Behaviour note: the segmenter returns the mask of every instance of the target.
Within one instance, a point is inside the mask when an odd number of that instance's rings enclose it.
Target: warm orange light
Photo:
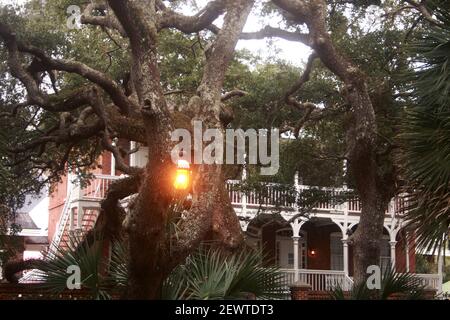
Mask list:
[[[185,160],[179,160],[177,164],[178,169],[177,167],[176,174],[174,184],[175,189],[180,190],[185,190],[188,188],[189,184],[189,178],[190,174],[189,167],[189,163]]]
[[[188,189],[187,188],[189,183],[189,171],[185,169],[177,169],[174,185],[175,189],[182,190]]]
[[[316,249],[315,251],[314,249],[310,251],[310,255],[313,256],[317,255],[316,254]]]

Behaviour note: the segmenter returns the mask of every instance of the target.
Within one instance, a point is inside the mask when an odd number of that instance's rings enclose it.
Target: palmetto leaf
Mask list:
[[[434,27],[423,34],[421,39],[410,49],[416,56],[415,64],[420,67],[411,76],[412,90],[417,104],[408,110],[406,119],[403,123],[400,138],[403,148],[400,163],[404,171],[404,175],[407,180],[409,206],[406,217],[410,225],[415,228],[419,247],[426,249],[440,249],[444,243],[444,237],[448,232],[450,220],[450,16],[444,10],[436,11],[436,17],[440,19],[443,27]]]
[[[348,295],[346,295],[342,288],[338,287],[330,292],[331,299],[340,300],[344,300],[348,299],[353,300],[385,300],[391,298],[395,295],[401,295],[401,299],[419,299],[423,298],[424,294],[423,290],[424,288],[419,279],[414,276],[414,274],[406,273],[396,273],[392,268],[387,268],[382,277],[379,290],[374,289],[370,290],[365,282],[355,284],[351,289]]]
[[[51,292],[60,293],[68,288],[68,280],[71,274],[68,268],[72,266],[79,268],[81,276],[81,286],[89,290],[95,298],[100,299],[109,298],[106,288],[108,283],[105,271],[105,267],[103,251],[103,242],[101,236],[92,232],[88,237],[72,235],[69,239],[68,248],[63,249],[59,247],[50,252],[49,259],[36,262],[35,268],[38,269],[38,277],[43,283],[42,288]]]
[[[226,254],[217,249],[205,249],[203,248],[189,257],[184,265],[177,267],[165,283],[163,290],[163,298],[178,299],[201,299],[205,300],[216,299],[241,299],[251,297],[264,299],[284,297],[284,288],[285,286],[283,274],[275,267],[263,267],[261,264],[262,259],[260,254],[254,251],[245,250],[240,253],[231,254]]]
[[[423,286],[418,278],[414,274],[408,273],[398,273],[393,269],[387,268],[382,278],[381,285],[381,289],[379,292],[379,298],[382,300],[388,299],[390,297],[395,294],[403,294],[405,298],[411,299],[415,299],[419,298],[423,296]]]
[[[127,287],[129,275],[128,271],[127,260],[128,256],[128,252],[127,248],[123,242],[117,241],[112,244],[111,258],[109,265],[109,272],[111,279],[110,279],[113,284],[122,287]]]

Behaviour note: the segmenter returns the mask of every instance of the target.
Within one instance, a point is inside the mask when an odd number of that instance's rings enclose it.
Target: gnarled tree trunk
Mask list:
[[[367,277],[366,270],[369,265],[379,265],[380,249],[380,241],[382,236],[385,211],[391,198],[394,194],[393,186],[388,184],[393,181],[386,181],[377,161],[377,124],[374,109],[368,91],[366,77],[358,67],[337,51],[327,29],[327,3],[323,0],[273,0],[274,3],[286,12],[285,17],[300,24],[305,22],[308,27],[310,33],[297,38],[311,46],[324,65],[338,77],[344,84],[344,97],[351,108],[349,115],[350,119],[346,128],[347,158],[349,162],[349,167],[355,179],[356,186],[362,205],[359,224],[356,232],[351,239],[355,249],[354,260],[354,277],[356,282],[361,282]]]
[[[168,233],[169,227],[170,213],[168,209],[173,196],[172,184],[169,173],[174,169],[169,156],[173,145],[170,139],[170,132],[174,129],[160,82],[157,58],[157,42],[158,26],[155,22],[156,16],[141,3],[126,1],[108,1],[130,39],[133,65],[131,76],[137,95],[146,132],[146,141],[149,148],[149,158],[137,197],[127,221],[127,229],[129,234],[130,252],[129,268],[130,274],[128,298],[158,298],[164,280],[172,269],[184,259],[200,242],[210,230],[218,232],[217,223],[227,222],[222,226],[221,240],[233,245],[240,241],[240,231],[238,221],[227,205],[230,200],[225,197],[221,165],[206,165],[200,164],[193,182],[193,201],[191,209],[186,214],[176,237]],[[226,71],[230,62],[238,39],[253,3],[249,0],[228,1],[226,6],[216,4],[217,8],[226,10],[223,29],[217,36],[205,65],[202,81],[195,96],[191,98],[190,105],[194,106],[195,115],[193,120],[201,120],[204,127],[224,130],[220,119],[221,105],[221,91]],[[219,201],[223,205],[223,209],[217,207]]]

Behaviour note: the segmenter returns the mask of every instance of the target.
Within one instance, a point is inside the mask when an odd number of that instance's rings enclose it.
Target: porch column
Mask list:
[[[116,166],[115,157],[111,152],[111,170],[110,174],[111,176],[115,176],[116,174]]]
[[[84,208],[80,205],[79,204],[77,211],[77,230],[81,231],[82,229],[82,224],[84,213]]]
[[[346,276],[349,276],[349,266],[348,249],[348,241],[347,239],[343,239],[342,241],[343,245],[343,266],[344,272]]]
[[[241,197],[242,211],[242,215],[245,216],[246,216],[247,212],[247,196],[245,192],[240,191]],[[246,160],[246,155],[244,155],[244,162],[241,179],[244,183],[247,179],[247,175]]]
[[[442,250],[439,250],[438,255],[438,275],[439,279],[437,291],[437,294],[439,294],[442,292],[443,274],[443,257],[445,253],[445,245],[443,249],[442,247]]]
[[[298,273],[299,265],[299,258],[298,251],[299,247],[300,231],[301,227],[306,223],[306,218],[302,217],[303,218],[297,218],[293,221],[290,224],[292,228],[293,235],[292,237],[293,241],[294,259],[294,280],[297,281],[299,280],[299,271]]]
[[[136,152],[135,152],[131,154],[130,155],[130,166],[136,166]],[[130,143],[130,150],[134,150],[135,149],[137,145],[136,142],[132,141]]]
[[[409,238],[408,233],[405,233],[405,249],[406,267],[406,272],[410,273],[410,267],[409,250],[410,252],[409,245]]]
[[[70,210],[69,219],[69,230],[72,231],[74,230],[74,219],[75,211],[75,207],[73,207],[68,210]],[[63,214],[62,212],[61,214]]]
[[[115,157],[113,153],[111,153],[111,162],[110,167],[111,165],[110,174],[111,176],[115,176],[116,174],[116,161]],[[116,139],[113,139],[112,145],[115,147],[116,147]]]
[[[294,276],[294,280],[296,283],[299,279],[299,271],[298,273],[299,265],[299,256],[298,252],[299,246],[299,241],[300,237],[298,236],[293,236],[292,238],[293,242],[294,258],[294,269],[295,271]]]
[[[395,270],[396,260],[396,245],[397,241],[390,241],[390,246],[391,252],[390,256],[391,260],[391,267],[394,271]]]

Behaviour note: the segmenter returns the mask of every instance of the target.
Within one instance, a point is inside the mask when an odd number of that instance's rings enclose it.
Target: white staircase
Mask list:
[[[56,230],[52,241],[50,245],[49,252],[50,258],[53,257],[54,253],[59,247],[61,243],[62,238],[67,225],[70,219],[71,211],[71,204],[72,198],[73,188],[70,187],[68,191],[68,195],[65,201],[64,206],[61,213],[60,218],[56,227]]]

